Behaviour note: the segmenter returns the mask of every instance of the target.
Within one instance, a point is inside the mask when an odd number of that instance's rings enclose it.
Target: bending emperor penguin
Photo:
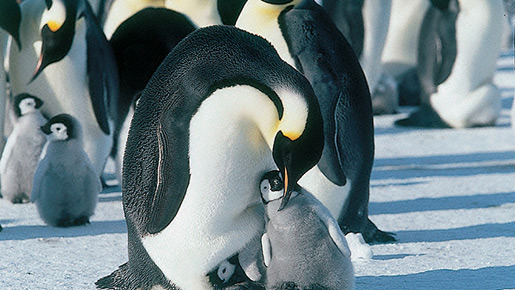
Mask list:
[[[42,150],[46,140],[44,135],[39,128],[46,123],[46,120],[39,110],[43,103],[39,98],[28,94],[19,94],[14,99],[14,109],[15,113],[18,118],[8,139],[0,160],[0,178],[2,195],[13,203],[29,202],[32,189],[32,183],[35,170]]]
[[[36,169],[31,200],[36,203],[39,214],[44,222],[52,226],[62,227],[77,226],[89,223],[89,219],[94,213],[98,198],[98,194],[102,188],[100,180],[82,147],[82,133],[81,126],[75,118],[66,114],[60,114],[50,119],[41,129],[46,134],[48,140]]]
[[[343,232],[361,233],[367,242],[386,242],[395,240],[391,234],[380,230],[368,219],[369,185],[374,156],[374,132],[371,99],[366,79],[356,56],[351,47],[323,9],[312,0],[249,0],[245,6],[237,21],[236,26],[265,37],[274,45],[282,59],[302,72],[312,85],[318,99],[323,117],[325,141],[323,153],[318,165],[311,170],[298,183],[320,200],[337,219]]]
[[[285,180],[284,207],[298,179],[319,161],[323,147],[323,122],[315,95],[308,81],[299,73],[280,59],[273,47],[264,39],[231,26],[211,26],[194,31],[177,45],[162,63],[145,88],[136,108],[129,133],[124,159],[122,188],[124,209],[128,228],[129,261],[112,274],[96,282],[98,288],[150,288],[157,284],[167,289],[211,289],[208,274],[242,250],[251,241],[259,238],[264,228],[263,209],[260,196],[256,190],[264,173],[278,168]]]
[[[278,171],[272,171],[265,174],[261,180],[260,189],[263,201],[265,205],[266,231],[262,238],[263,255],[266,268],[266,281],[267,289],[284,289],[285,285],[294,286],[298,289],[354,289],[354,272],[351,260],[351,254],[345,238],[336,221],[327,208],[311,194],[299,187],[295,189],[287,206],[279,211],[283,197],[283,181]]]
[[[102,174],[104,166],[112,146],[112,123],[115,113],[116,101],[118,97],[118,79],[114,57],[108,43],[97,24],[88,2],[84,0],[25,0],[21,6],[22,12],[21,34],[22,50],[11,48],[10,61],[10,75],[11,87],[14,94],[25,92],[36,95],[44,101],[43,114],[53,116],[62,113],[71,114],[82,124],[84,132],[84,149],[88,155],[98,175]]]

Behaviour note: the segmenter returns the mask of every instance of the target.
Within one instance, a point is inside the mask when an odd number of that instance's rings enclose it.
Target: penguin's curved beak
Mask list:
[[[279,131],[275,138],[272,152],[274,160],[280,171],[283,177],[284,189],[283,198],[279,210],[282,210],[287,204],[293,191],[296,189],[298,180],[310,169],[317,164],[320,158],[323,147],[323,136],[317,133],[313,135],[310,134],[302,135],[297,139],[293,140],[284,135],[282,131]]]

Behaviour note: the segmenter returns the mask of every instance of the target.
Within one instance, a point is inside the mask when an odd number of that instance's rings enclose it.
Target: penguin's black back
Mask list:
[[[124,163],[122,190],[127,219],[135,219],[134,226],[142,235],[159,232],[169,224],[179,208],[189,183],[189,164],[188,160],[189,126],[191,119],[201,104],[211,93],[220,88],[241,84],[247,84],[259,89],[268,95],[274,101],[280,116],[282,112],[282,104],[273,89],[279,85],[305,96],[309,107],[319,108],[310,84],[304,77],[282,61],[271,45],[262,38],[231,26],[211,26],[193,32],[176,46],[163,62],[151,79],[143,92],[132,122],[127,142]],[[308,123],[315,117],[311,113],[308,117]],[[158,170],[163,173],[158,180]]]
[[[318,166],[327,178],[336,184],[341,185],[345,184],[345,177],[354,180],[359,177],[364,182],[368,182],[374,158],[374,134],[371,98],[365,76],[352,47],[330,19],[328,14],[312,0],[304,0],[292,9],[284,12],[279,19],[279,23],[297,67],[311,83],[319,101],[324,121],[325,145],[324,152]],[[338,152],[329,152],[334,149]]]

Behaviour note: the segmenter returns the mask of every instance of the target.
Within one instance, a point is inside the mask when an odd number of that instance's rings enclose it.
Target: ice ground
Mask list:
[[[509,113],[515,90],[514,53],[501,54],[494,82],[501,88],[503,99],[502,115],[496,126],[487,128],[430,130],[395,128],[392,123],[409,111],[405,109],[402,114],[376,117],[376,158],[371,182],[370,217],[381,229],[397,233],[398,243],[372,245],[374,259],[355,263],[356,277],[356,289],[500,289],[515,288],[515,135],[511,129]],[[76,228],[60,229],[46,226],[39,218],[34,204],[13,205],[0,198],[0,224],[5,228],[0,234],[0,289],[93,289],[97,279],[110,273],[127,260],[127,237],[119,188],[101,193],[98,207],[90,225]]]

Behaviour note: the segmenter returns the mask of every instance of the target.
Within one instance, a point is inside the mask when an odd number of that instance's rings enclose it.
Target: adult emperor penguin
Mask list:
[[[351,254],[347,242],[336,221],[327,208],[310,193],[300,187],[296,188],[287,206],[279,210],[283,197],[283,181],[278,171],[271,171],[264,175],[260,184],[260,190],[265,208],[266,230],[262,237],[262,244],[264,260],[266,267],[266,289],[284,289],[284,285],[289,285],[289,289],[354,289],[354,272],[351,260]]]
[[[31,201],[36,203],[40,217],[49,225],[60,227],[78,226],[89,223],[89,218],[93,215],[98,199],[98,195],[102,188],[100,180],[82,147],[82,131],[80,123],[73,117],[67,114],[60,114],[50,119],[41,129],[47,136],[48,140],[34,174],[34,181]]]
[[[495,125],[501,109],[501,98],[499,90],[492,80],[496,68],[496,64],[502,45],[503,15],[503,5],[501,0],[489,1],[466,1],[458,0],[459,10],[456,21],[456,56],[448,77],[440,84],[436,85],[436,90],[430,93],[426,107],[416,112],[406,120],[399,121],[399,125],[426,127],[446,127],[459,128]],[[442,50],[446,50],[449,44],[441,41]],[[428,122],[428,120],[439,119],[439,122]],[[450,1],[433,1],[438,3]],[[451,41],[450,46],[455,45]]]
[[[83,127],[84,133],[84,148],[94,166],[96,172],[101,175],[112,146],[113,122],[118,94],[118,78],[113,53],[97,23],[86,0],[26,0],[21,4],[22,14],[21,34],[22,50],[11,48],[10,61],[10,80],[13,94],[24,92],[36,95],[46,103],[42,113],[51,116],[66,112],[76,117]]]
[[[0,3],[0,63],[1,61],[0,70],[0,150],[2,150],[5,144],[4,135],[4,122],[6,109],[7,95],[7,88],[6,73],[4,69],[4,57],[6,54],[7,45],[10,34],[18,45],[18,49],[21,49],[20,34],[21,13],[19,5],[16,0],[2,0]]]
[[[261,175],[278,167],[285,179],[285,205],[295,185],[302,175],[318,162],[323,148],[323,122],[315,95],[308,81],[299,73],[281,60],[273,48],[266,40],[231,26],[211,26],[194,31],[176,46],[160,66],[147,85],[137,105],[126,146],[122,184],[124,208],[128,229],[129,261],[112,274],[96,282],[98,288],[150,288],[156,284],[169,289],[211,289],[208,275],[224,261],[237,254],[252,240],[260,236],[264,228],[263,208],[258,190]]]
[[[438,115],[431,106],[430,99],[430,95],[436,92],[438,86],[448,78],[452,70],[456,57],[457,48],[456,45],[456,21],[459,10],[458,0],[445,0],[441,1],[435,0],[431,0],[432,4],[427,11],[422,23],[419,39],[417,63],[417,76],[421,87],[420,96],[420,108],[416,111],[410,114],[408,118],[396,121],[396,125],[405,126],[449,127]]]
[[[367,242],[385,242],[395,240],[390,234],[379,230],[368,218],[369,184],[374,155],[374,129],[370,95],[365,77],[355,54],[349,44],[330,19],[326,12],[312,0],[249,0],[241,13],[236,26],[265,37],[275,46],[281,58],[302,72],[310,82],[319,101],[324,121],[325,146],[319,163],[300,180],[299,184],[318,198],[325,205],[337,219],[344,233],[354,232],[361,233]]]
[[[41,114],[40,109],[43,103],[39,98],[28,94],[19,94],[14,99],[13,106],[17,117],[18,117],[13,130],[10,134],[0,160],[0,180],[3,197],[14,203],[29,202],[32,189],[32,181],[40,155],[46,140],[44,135],[39,128],[47,122],[46,118]]]
[[[195,25],[183,14],[164,8],[145,8],[132,16],[122,23],[113,34],[109,41],[113,48],[119,74],[119,96],[114,133],[115,140],[112,155],[115,160],[119,180],[121,180],[121,169],[123,154],[129,126],[134,112],[132,107],[151,77],[158,67],[175,45],[187,35],[196,29]]]

